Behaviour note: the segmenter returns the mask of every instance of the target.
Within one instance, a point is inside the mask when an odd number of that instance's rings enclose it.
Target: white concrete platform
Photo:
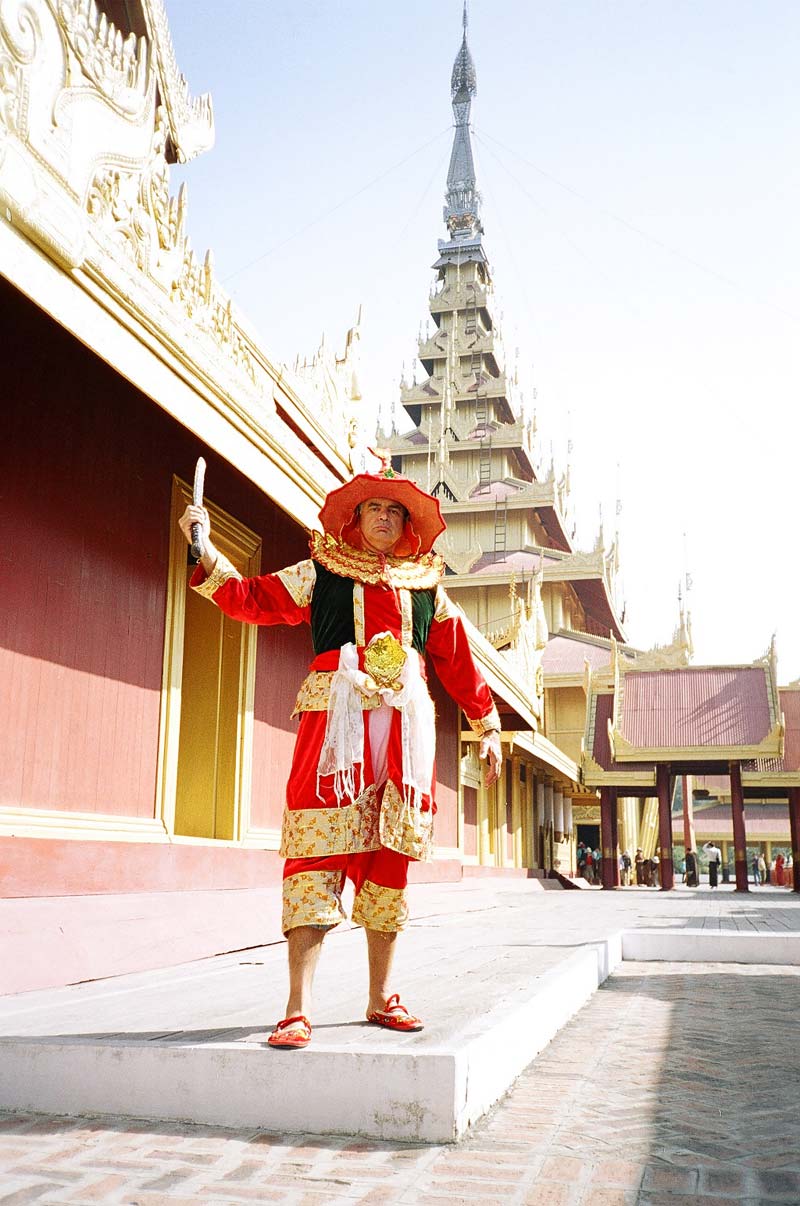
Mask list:
[[[395,982],[407,1004],[427,1021],[423,1033],[391,1034],[364,1022],[366,965],[363,933],[343,926],[327,939],[316,981],[313,1043],[306,1051],[278,1052],[265,1047],[266,1034],[283,1014],[285,995],[285,944],[279,943],[172,968],[57,989],[0,997],[0,1108],[58,1114],[118,1115],[305,1133],[339,1133],[397,1140],[445,1142],[458,1138],[505,1093],[519,1074],[623,959],[722,959],[726,950],[749,962],[798,962],[800,903],[787,893],[761,893],[756,898],[688,891],[544,892],[525,881],[475,879],[458,884],[414,886],[411,897],[414,920],[399,944]]]
[[[708,929],[688,928],[673,931],[641,928],[624,932],[622,936],[623,959],[633,961],[708,962],[795,966],[800,965],[800,932],[716,932]]]
[[[620,936],[576,950],[565,960],[533,980],[523,999],[472,1016],[447,1037],[397,1036],[360,1024],[358,1043],[340,1043],[315,1029],[313,1046],[302,1052],[272,1051],[255,1035],[239,1041],[174,1041],[173,1036],[129,1038],[51,1037],[1,1042],[0,1108],[62,1114],[104,1114],[177,1120],[280,1131],[335,1132],[390,1139],[444,1142],[455,1140],[493,1105],[621,960]]]

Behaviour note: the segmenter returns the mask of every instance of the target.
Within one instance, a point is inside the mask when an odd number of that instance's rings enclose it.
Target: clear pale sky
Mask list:
[[[639,647],[668,642],[676,622],[678,586],[687,571],[696,663],[755,660],[777,631],[780,681],[800,677],[800,566],[797,493],[800,452],[800,160],[800,5],[794,0],[470,0],[469,39],[479,82],[472,117],[483,221],[509,363],[519,347],[519,370],[547,457],[571,466],[578,547],[594,545],[601,505],[607,537],[619,527],[627,636]],[[410,372],[432,277],[452,132],[449,81],[461,34],[461,0],[273,0],[234,0],[222,8],[209,0],[166,0],[178,60],[193,93],[212,92],[218,144],[203,157],[173,172],[172,187],[188,182],[190,235],[199,255],[211,246],[218,275],[275,363],[314,353],[322,335],[339,350],[361,303],[364,405],[392,409],[404,362]]]

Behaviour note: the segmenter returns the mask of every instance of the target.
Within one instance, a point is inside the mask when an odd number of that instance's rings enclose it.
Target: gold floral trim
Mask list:
[[[316,577],[313,560],[307,559],[294,565],[278,571],[277,575],[298,607],[306,607],[310,604]]]
[[[390,779],[385,785],[379,823],[380,844],[419,861],[430,861],[433,851],[433,812],[416,811],[404,802],[402,794]]]
[[[364,598],[364,594],[363,583],[356,581],[353,588],[353,607],[354,621],[355,643],[357,647],[363,647],[366,643],[366,638]]]
[[[352,804],[328,808],[284,809],[280,850],[280,855],[285,858],[303,858],[378,850],[381,844],[378,829],[378,806],[376,788],[371,785]]]
[[[298,873],[287,877],[283,880],[282,932],[285,934],[292,929],[308,925],[330,927],[335,926],[346,917],[341,901],[342,872],[318,870]]]
[[[497,706],[493,706],[492,710],[485,716],[478,719],[474,719],[467,717],[468,722],[472,731],[480,737],[491,731],[495,731],[500,732],[502,728]]]
[[[353,923],[372,930],[388,933],[400,932],[405,926],[409,918],[406,890],[380,886],[368,880],[363,885],[355,898],[352,915]]]
[[[418,590],[435,588],[439,583],[444,572],[444,562],[439,555],[431,553],[409,558],[384,557],[368,550],[358,550],[326,533],[313,532],[310,541],[311,557],[337,575],[353,579],[364,584],[377,584],[382,582],[391,587]]]
[[[413,632],[413,615],[411,593],[406,589],[402,589],[398,592],[402,619],[401,636],[402,644],[407,647],[412,646]]]
[[[292,715],[294,717],[305,711],[328,711],[331,684],[335,671],[311,671],[303,681],[297,695]],[[363,696],[362,704],[363,710],[371,710],[380,707],[382,703],[381,697],[377,694],[373,696]]]
[[[439,622],[450,619],[463,619],[464,615],[463,611],[449,596],[441,585],[437,587],[435,598],[435,603],[434,620]]]
[[[198,594],[212,600],[215,592],[231,579],[242,580],[242,575],[224,555],[220,553],[213,570],[204,581],[192,587]]]

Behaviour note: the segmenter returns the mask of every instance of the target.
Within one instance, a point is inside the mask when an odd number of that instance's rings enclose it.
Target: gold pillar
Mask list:
[[[486,787],[481,776],[477,792],[477,830],[478,860],[481,865],[491,865],[493,861],[491,851],[490,807],[491,803],[490,796],[494,791],[494,787],[490,788]]]
[[[639,800],[635,797],[621,797],[618,803],[619,817],[619,839],[620,849],[629,853],[632,859],[640,844],[639,819]]]
[[[647,797],[643,805],[638,846],[642,849],[643,857],[647,859],[652,857],[658,844],[658,797]]]
[[[525,853],[523,829],[523,816],[520,774],[521,758],[515,754],[510,760],[510,770],[512,777],[511,789],[512,793],[512,819],[513,841],[513,865],[518,868],[525,866]]]
[[[497,783],[496,808],[496,818],[497,822],[495,848],[496,864],[500,867],[505,867],[510,865],[508,854],[508,840],[507,805],[509,782],[509,778],[512,772],[511,759],[506,754],[504,758],[500,777]]]

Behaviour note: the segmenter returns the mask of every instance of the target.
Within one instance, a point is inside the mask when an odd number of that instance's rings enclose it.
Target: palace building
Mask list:
[[[212,254],[197,257],[187,236],[187,189],[171,194],[170,168],[211,150],[215,136],[211,98],[193,96],[177,66],[163,0],[94,3],[29,0],[30,20],[0,23],[0,296],[9,336],[4,345],[3,598],[0,607],[0,878],[1,991],[17,991],[155,967],[279,939],[279,829],[296,725],[290,714],[310,656],[308,634],[296,629],[257,629],[233,624],[187,590],[187,548],[177,528],[198,455],[207,460],[206,497],[220,550],[245,574],[303,560],[324,496],[352,474],[353,432],[365,425],[357,383],[358,328],[349,332],[343,356],[326,349],[291,370],[273,363],[215,278]],[[450,699],[435,687],[438,717],[436,862],[414,867],[417,878],[456,879],[480,862],[503,868],[535,866],[533,766],[549,768],[548,801],[559,817],[577,784],[578,765],[540,735],[536,709],[517,667],[476,630],[474,649],[510,729],[520,734],[505,783],[504,824],[490,828],[474,743]]]

